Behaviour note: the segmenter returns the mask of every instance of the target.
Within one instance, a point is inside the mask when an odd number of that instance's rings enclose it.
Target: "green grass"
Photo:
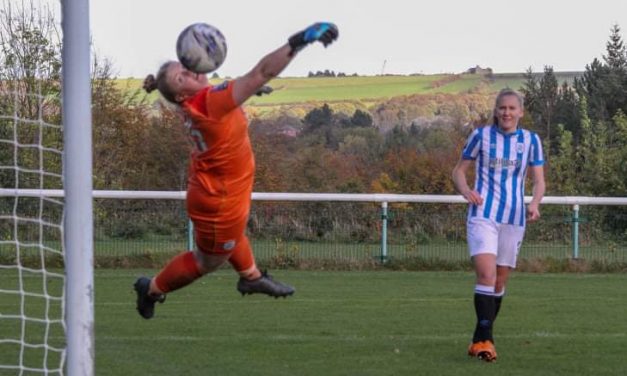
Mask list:
[[[437,88],[432,87],[433,83],[444,78],[446,75],[430,75],[428,76],[381,76],[359,77],[313,78],[282,78],[273,80],[268,84],[276,89],[271,95],[258,98],[251,98],[247,104],[252,105],[296,103],[312,101],[340,101],[382,99],[405,95],[421,94],[450,91],[444,89],[447,85]],[[467,86],[471,87],[477,84],[481,78],[469,76],[462,81],[471,82]],[[455,88],[451,90],[456,92],[460,88]]]
[[[278,78],[273,80],[268,84],[275,89],[272,95],[252,98],[247,102],[248,106],[299,103],[305,102],[366,100],[392,98],[396,96],[442,92],[453,93],[464,91],[476,86],[481,80],[480,76],[465,75],[459,80],[437,88],[432,87],[433,83],[446,77],[446,75],[426,75],[422,76],[372,76],[350,77],[288,78]],[[141,80],[135,79],[122,79],[118,81],[118,86],[124,90],[133,90],[141,87]],[[219,83],[224,79],[212,79],[212,83]],[[154,93],[149,96],[151,101],[158,97]]]
[[[473,275],[469,272],[335,272],[277,271],[275,277],[295,285],[297,293],[289,299],[273,299],[262,296],[240,297],[235,290],[236,275],[230,270],[222,270],[168,296],[166,303],[157,307],[156,317],[146,322],[135,313],[131,284],[138,275],[153,274],[156,270],[97,270],[95,275],[96,351],[96,375],[333,375],[624,375],[627,371],[624,354],[627,343],[627,323],[624,319],[627,303],[624,298],[625,274],[539,274],[513,273],[495,330],[499,360],[494,365],[467,358],[465,353],[474,323],[472,304]],[[15,308],[16,298],[3,296],[0,302],[0,312]],[[0,365],[11,361],[8,351],[0,351]],[[15,278],[4,271],[0,275],[0,284]],[[0,331],[5,337],[8,329],[6,320],[0,319]]]
[[[433,240],[423,243],[409,238],[402,240],[389,237],[387,247],[387,264],[383,267],[380,262],[382,255],[380,243],[376,241],[366,242],[344,242],[331,240],[303,241],[276,239],[251,239],[256,258],[260,265],[276,268],[289,268],[315,270],[395,269],[406,270],[468,270],[469,266],[466,242],[460,241]],[[627,272],[627,249],[624,244],[595,242],[591,244],[582,244],[579,249],[578,260],[573,260],[572,245],[562,242],[535,242],[529,239],[522,246],[518,264],[518,270],[540,272]],[[171,237],[152,236],[145,239],[119,239],[97,240],[94,244],[95,266],[99,268],[161,267],[170,257],[188,248],[185,239],[176,240]],[[41,268],[41,250],[37,248],[20,250],[20,264],[33,268]],[[16,251],[13,246],[1,245],[0,250],[0,265],[16,265]],[[62,267],[62,256],[47,253],[45,259],[47,267]],[[49,247],[59,249],[60,245],[49,243]]]
[[[523,77],[517,78],[497,78],[492,82],[491,81],[490,87],[492,91],[497,92],[504,88],[508,88],[518,90],[524,85],[525,81]]]

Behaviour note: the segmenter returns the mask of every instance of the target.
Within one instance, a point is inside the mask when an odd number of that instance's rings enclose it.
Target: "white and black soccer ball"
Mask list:
[[[227,52],[227,46],[226,41],[222,33],[215,27],[205,23],[194,23],[185,28],[179,35],[177,40],[176,47],[177,56],[182,65],[189,70],[198,73],[208,73],[217,70],[225,60]]]

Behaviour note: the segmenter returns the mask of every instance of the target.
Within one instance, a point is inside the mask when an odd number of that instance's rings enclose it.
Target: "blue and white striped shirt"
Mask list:
[[[525,227],[524,184],[527,170],[527,166],[540,166],[544,164],[541,140],[536,133],[520,128],[514,132],[507,134],[503,133],[495,124],[476,129],[470,134],[462,153],[463,160],[476,160],[476,172],[475,189],[483,199],[483,205],[469,205],[469,217],[481,217],[491,219],[498,223],[513,224]]]

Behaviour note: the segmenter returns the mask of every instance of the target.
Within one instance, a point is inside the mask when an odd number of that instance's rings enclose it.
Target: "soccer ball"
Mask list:
[[[182,65],[189,70],[196,73],[208,73],[214,71],[219,68],[226,58],[227,48],[226,41],[222,33],[215,27],[205,23],[194,23],[185,28],[178,36],[176,47],[177,56]]]

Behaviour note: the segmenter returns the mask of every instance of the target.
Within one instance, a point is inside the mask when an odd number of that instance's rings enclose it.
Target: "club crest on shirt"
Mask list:
[[[228,251],[232,250],[235,246],[236,243],[235,240],[229,240],[223,244],[223,249],[227,251]]]
[[[216,92],[221,91],[227,89],[228,85],[228,81],[225,81],[220,84],[212,87],[211,90],[211,92]]]
[[[523,153],[524,149],[524,143],[517,143],[516,148],[517,153]]]

